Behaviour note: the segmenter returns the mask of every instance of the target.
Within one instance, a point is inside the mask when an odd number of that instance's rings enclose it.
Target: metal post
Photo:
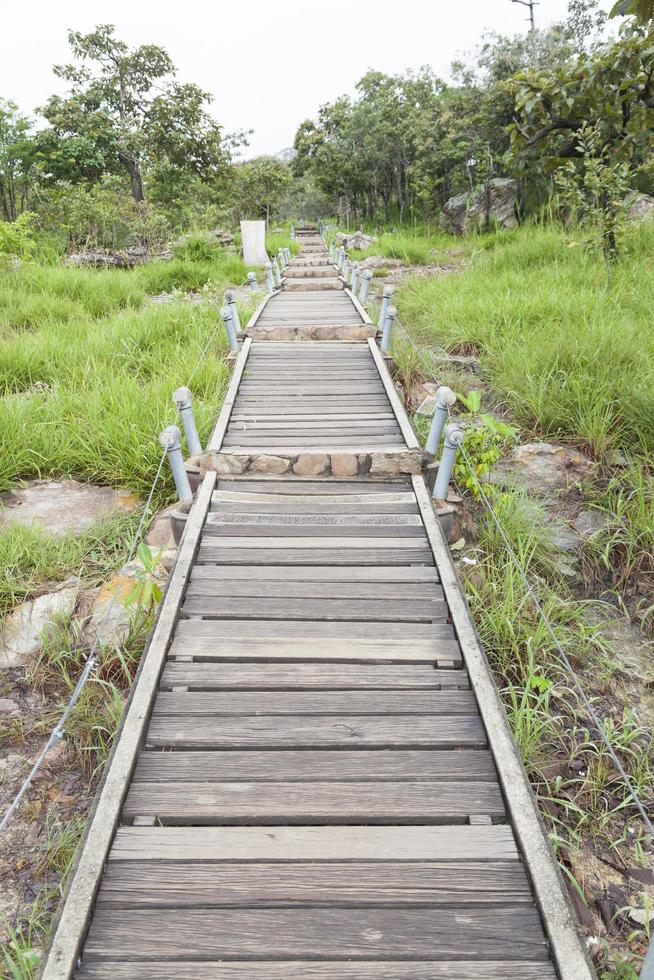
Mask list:
[[[346,259],[346,254],[344,246],[340,246],[338,253],[338,259],[337,263],[340,271],[342,271],[344,263]]]
[[[258,290],[258,286],[256,277],[256,273],[254,271],[250,271],[247,275],[247,279],[249,284],[249,286],[252,292],[256,292]]]
[[[225,293],[236,338],[241,330],[241,325],[237,307],[235,291],[231,290],[227,290]]]
[[[449,484],[457,452],[463,441],[464,431],[458,424],[452,423],[445,428],[445,435],[444,446],[439,463],[433,494],[434,499],[447,500]]]
[[[440,386],[437,391],[435,408],[428,437],[425,446],[426,451],[432,455],[436,455],[441,438],[449,413],[449,407],[453,405],[456,401],[456,395],[448,386]]]
[[[359,275],[359,263],[355,262],[352,266],[351,281],[351,291],[355,296],[358,285]]]
[[[286,261],[286,265],[290,264],[291,258],[291,252],[290,247],[287,246],[283,249]]]
[[[175,426],[170,426],[162,431],[159,438],[160,444],[166,449],[179,501],[183,503],[193,500],[193,496],[181,451],[181,437],[179,428]]]
[[[272,270],[274,283],[275,287],[281,286],[281,276],[278,261],[276,255],[272,260]]]
[[[349,268],[349,260],[347,256],[345,256],[342,267],[341,273],[344,279],[346,284],[347,284]]]
[[[331,261],[335,261],[335,248],[334,243],[332,240],[329,245],[329,257]]]
[[[381,349],[383,353],[388,353],[390,347],[392,332],[397,311],[393,304],[387,307],[383,330],[381,344]]]
[[[295,241],[296,236],[295,233],[295,228],[292,224],[290,231],[290,236],[292,241]]]
[[[233,323],[231,312],[228,307],[221,307],[220,314],[224,322],[230,348],[231,352],[238,351],[238,343]]]
[[[372,271],[366,269],[363,271],[359,296],[359,300],[362,304],[367,301],[370,283],[373,277]]]
[[[266,287],[268,293],[272,294],[274,290],[274,286],[272,270],[272,264],[268,260],[264,266],[265,271]]]
[[[188,387],[182,386],[174,391],[172,398],[179,412],[184,432],[188,450],[191,455],[202,454],[202,446],[199,437],[194,417],[192,406],[191,392]]]
[[[385,286],[383,290],[383,294],[378,323],[378,328],[383,329],[386,317],[386,312],[391,302],[391,299],[394,291],[392,286]]]
[[[278,249],[278,262],[281,270],[285,269],[286,263],[286,259],[285,254],[283,248]]]

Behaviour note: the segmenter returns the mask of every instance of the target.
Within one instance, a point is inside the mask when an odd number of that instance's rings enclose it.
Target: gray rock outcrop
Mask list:
[[[446,231],[463,237],[476,231],[485,229],[490,225],[497,225],[503,228],[513,228],[517,226],[516,208],[518,191],[517,181],[512,178],[493,178],[488,183],[488,188],[482,187],[452,197],[445,204],[439,219],[440,226]]]

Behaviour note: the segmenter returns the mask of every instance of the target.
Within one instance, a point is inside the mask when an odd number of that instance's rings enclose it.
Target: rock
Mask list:
[[[427,395],[416,409],[416,414],[422,415],[430,417],[434,414],[436,403],[436,395]]]
[[[239,475],[245,472],[248,462],[248,457],[222,453],[210,453],[203,456],[200,463],[200,479],[203,480],[207,472],[214,471],[220,475],[224,476]]]
[[[577,552],[580,542],[580,536],[572,530],[566,525],[555,520],[549,525],[552,542],[556,547],[563,551],[573,553]]]
[[[593,536],[605,527],[609,521],[609,515],[598,510],[594,509],[580,511],[574,521],[574,526],[578,533],[583,538],[588,538]]]
[[[250,467],[250,471],[260,473],[272,475],[280,475],[287,472],[290,468],[290,464],[288,459],[281,457],[272,455],[262,454],[251,460]]]
[[[132,268],[148,261],[149,255],[147,247],[138,245],[129,247],[119,251],[113,251],[101,249],[90,249],[71,254],[66,260],[66,265],[81,267],[88,266],[98,268]]]
[[[8,698],[0,698],[0,715],[3,715],[11,717],[20,713],[20,708],[17,702]]]
[[[489,181],[487,195],[485,186],[455,196],[449,199],[444,206],[439,221],[440,226],[445,230],[463,237],[477,230],[483,230],[490,224],[498,225],[503,228],[512,228],[517,227],[516,208],[518,189],[517,181],[512,178],[494,178]]]
[[[337,233],[336,240],[339,244],[344,246],[348,250],[363,250],[369,247],[376,240],[374,236],[367,235],[360,229],[351,235],[341,233]]]
[[[165,551],[174,548],[175,546],[171,525],[170,516],[173,511],[179,508],[179,504],[175,503],[163,509],[154,516],[143,540],[149,547]]]
[[[344,454],[332,454],[331,459],[331,466],[332,476],[337,477],[353,477],[358,475],[358,459],[356,455]]]
[[[382,453],[371,453],[370,476],[388,476],[390,477],[399,475],[399,462],[396,455],[389,455]]]
[[[551,489],[564,489],[575,483],[592,478],[594,465],[576,449],[544,443],[531,443],[513,448],[509,456],[499,461],[494,468],[490,478],[492,483],[517,482],[530,491],[541,492]]]
[[[126,565],[93,595],[83,633],[84,639],[90,644],[97,638],[101,646],[121,646],[127,638],[132,619],[137,610],[138,606],[134,593],[140,582],[139,576],[144,567],[141,561],[136,559]],[[161,588],[166,583],[167,569],[161,559],[155,569],[154,579]]]
[[[7,616],[0,640],[0,668],[9,668],[19,666],[39,651],[44,634],[53,626],[55,620],[71,616],[75,609],[79,591],[77,585],[71,585],[54,592],[37,597],[18,606]]]
[[[85,531],[100,520],[118,512],[128,512],[137,505],[139,498],[134,494],[71,480],[57,482],[35,481],[18,490],[2,494],[0,506],[0,523],[18,522],[24,525],[36,524],[46,531],[59,536]]]
[[[383,256],[368,256],[360,261],[360,270],[368,269],[372,270],[379,269],[383,269],[388,270],[401,267],[406,264],[400,259],[390,258]]]
[[[654,197],[643,193],[634,193],[625,200],[625,204],[627,207],[627,219],[630,223],[639,224],[650,221],[654,221]]]
[[[322,475],[328,470],[329,464],[329,456],[325,454],[303,453],[297,460],[293,466],[293,472],[299,476],[318,476]]]

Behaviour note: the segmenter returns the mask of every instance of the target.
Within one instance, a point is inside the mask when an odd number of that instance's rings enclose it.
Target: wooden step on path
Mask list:
[[[223,409],[203,460],[204,469],[214,469],[221,475],[263,474],[280,476],[291,472],[300,476],[355,476],[384,477],[421,472],[421,451],[376,344],[371,339],[367,344],[318,342],[309,344],[246,342],[235,369],[232,388],[225,399]]]
[[[220,475],[209,468],[196,495],[166,594],[148,645],[43,969],[43,980],[133,978],[149,980],[434,980],[591,980],[592,975],[530,791],[421,475],[380,474],[338,479],[331,475]],[[275,458],[306,443],[325,456],[340,431],[353,453],[402,451],[406,418],[392,403],[371,344],[253,344],[248,338],[237,363],[212,454],[218,461],[261,452]]]

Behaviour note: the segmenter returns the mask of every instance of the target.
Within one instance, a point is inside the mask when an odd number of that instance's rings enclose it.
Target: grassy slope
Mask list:
[[[654,247],[654,227],[631,233],[625,255],[609,284],[601,261],[573,247],[561,230],[529,227],[464,243],[472,261],[464,272],[442,279],[411,279],[395,293],[400,313],[425,352],[434,347],[480,355],[481,382],[491,401],[503,405],[522,426],[524,438],[554,438],[582,446],[600,463],[596,485],[585,488],[587,501],[611,514],[608,525],[585,550],[584,565],[591,582],[595,576],[628,600],[631,592],[642,594],[635,606],[645,626],[651,621],[654,541],[654,480],[652,472],[654,441],[654,333],[650,327],[654,296],[651,257]],[[566,673],[493,524],[481,512],[476,566],[467,568],[466,587],[477,626],[500,684],[516,739],[535,787],[563,868],[592,903],[603,888],[588,870],[589,862],[621,854],[627,864],[638,865],[650,849],[624,786],[592,730]],[[645,691],[616,665],[611,645],[583,602],[572,594],[538,504],[517,493],[494,497],[494,505],[566,651],[594,698],[608,734],[643,800],[653,797],[652,738],[632,708]],[[611,942],[618,962],[625,951],[643,953],[645,938],[623,914]],[[649,902],[633,883],[626,890],[636,906]],[[417,371],[399,334],[397,355]]]

